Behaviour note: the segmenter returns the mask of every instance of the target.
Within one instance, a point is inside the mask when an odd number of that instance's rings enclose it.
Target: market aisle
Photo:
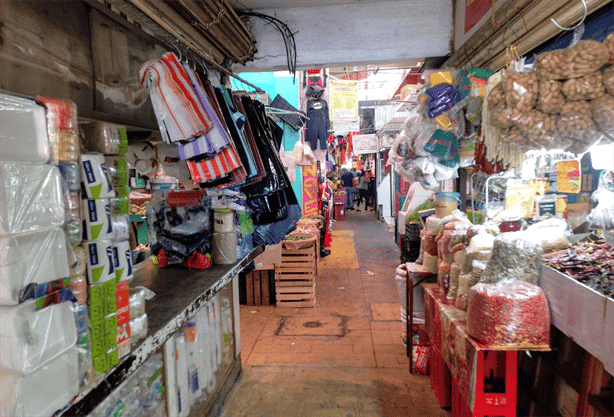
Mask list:
[[[395,416],[449,416],[449,412],[440,409],[433,394],[428,377],[411,375],[408,371],[408,361],[402,341],[398,294],[394,281],[394,271],[399,261],[399,253],[383,223],[376,221],[373,212],[349,212],[347,221],[334,223],[336,245],[331,256],[322,263],[316,283],[317,307],[310,309],[241,306],[241,329],[244,375],[228,400],[223,417],[332,416],[354,417]]]

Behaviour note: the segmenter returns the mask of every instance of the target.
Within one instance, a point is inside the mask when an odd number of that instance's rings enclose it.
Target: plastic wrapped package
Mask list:
[[[144,314],[145,314],[145,299],[146,301],[145,292],[145,288],[138,288],[130,289],[129,304],[130,320],[132,320]]]
[[[542,242],[535,239],[532,235],[525,232],[511,232],[501,234],[495,238],[491,256],[488,261],[487,266],[481,279],[482,283],[491,283],[500,281],[506,279],[515,279],[533,284],[537,284],[541,273],[543,246]]]
[[[507,71],[502,74],[502,85],[504,89],[506,101],[509,108],[522,112],[529,111],[535,107],[539,93],[539,83],[536,73],[523,73]]]
[[[610,57],[608,62],[610,65],[614,65],[614,33],[607,35],[603,43],[606,45],[607,49],[608,47]]]
[[[567,138],[586,143],[592,143],[598,139],[599,135],[596,130],[596,126],[591,116],[590,104],[586,101],[575,101],[573,102],[567,102],[561,109],[560,114],[557,120],[557,128],[561,136]]]
[[[591,100],[602,96],[605,92],[603,84],[603,75],[599,72],[596,72],[580,78],[572,79],[565,81],[562,85],[561,90],[568,101],[587,100]]]
[[[211,256],[214,264],[230,264],[236,262],[237,258],[237,247],[238,241],[236,233],[232,232],[228,233],[220,233],[214,232],[212,236],[211,245]]]
[[[64,193],[65,209],[65,218],[67,222],[74,220],[81,220],[81,208],[80,206],[81,202],[80,197],[78,192]]]
[[[101,154],[82,154],[80,159],[81,163],[81,177],[84,188],[86,192],[87,198],[92,199],[114,198],[116,195],[114,191],[111,179],[109,175],[108,170],[104,156]]]
[[[611,94],[609,95],[614,95],[614,65],[613,65],[606,68],[603,73],[603,81],[604,87],[607,93]]]
[[[614,192],[608,190],[603,188],[599,188],[593,193],[592,198],[598,202],[597,206],[592,210],[587,218],[591,229],[598,229],[605,230],[614,229]]]
[[[461,266],[461,273],[465,274],[470,273],[474,270],[475,265],[474,264],[475,261],[481,261],[485,263],[489,260],[492,255],[492,249],[483,250],[471,252],[467,252],[464,258],[463,262]]]
[[[554,114],[558,113],[565,102],[565,97],[561,91],[562,83],[558,81],[544,78],[540,78],[539,83],[539,93],[536,108],[540,111],[547,114]]]
[[[53,162],[60,161],[78,161],[79,157],[80,149],[78,130],[77,106],[73,101],[61,99],[45,97],[47,98],[38,97],[37,101],[41,102],[46,108],[47,126],[51,150],[51,159]]]
[[[566,237],[572,233],[568,231],[569,226],[568,226],[566,221],[560,219],[552,218],[534,224],[528,227],[524,232],[531,234],[532,239],[542,242],[544,253],[554,250],[561,249],[566,249],[571,245]]]
[[[590,105],[593,119],[600,131],[606,135],[611,139],[614,140],[614,95],[606,94],[601,97],[592,101]]]
[[[70,161],[71,162],[59,162],[57,165],[62,175],[65,184],[67,188],[70,192],[76,192],[80,191],[81,187],[81,172],[79,163]]]
[[[455,303],[457,297],[459,292],[459,283],[461,268],[458,264],[452,264],[450,270],[450,274],[449,289],[446,297],[449,302]]]
[[[86,271],[86,267],[87,257],[85,250],[81,247],[74,247],[72,249],[74,256],[74,262],[70,264],[70,276],[74,276],[85,275]]]
[[[467,321],[467,333],[482,343],[491,346],[497,346],[518,348],[534,346],[550,346],[550,315],[547,300],[541,288],[525,282],[513,282],[508,283],[492,284],[477,284],[470,289],[468,298]]]
[[[523,112],[518,112],[513,115],[513,123],[526,138],[535,146],[548,148],[560,148],[561,140],[557,127],[557,120],[556,116],[543,113],[537,110],[531,110]]]
[[[440,287],[447,295],[449,289],[450,269],[450,265],[444,261],[440,261],[438,265],[438,270],[437,274],[438,274],[437,280]]]
[[[432,274],[437,274],[439,270],[439,265],[438,258],[435,254],[435,256],[429,254],[425,252],[423,258],[423,265],[426,271],[427,271]]]
[[[455,307],[460,309],[466,311],[467,307],[467,301],[470,285],[471,278],[471,274],[459,274],[459,280],[457,296],[455,303]]]
[[[128,141],[126,127],[105,122],[94,122],[83,125],[84,137],[83,144],[86,150],[92,152],[98,152],[109,155],[113,155],[127,152]]]
[[[47,131],[45,108],[34,100],[0,93],[0,114],[2,114],[2,121],[0,125],[0,140],[1,146],[0,161],[6,161],[44,164],[50,159],[50,149]]]
[[[437,70],[432,72],[428,74],[428,80],[430,85],[434,86],[445,83],[446,84],[454,84],[454,74],[450,71],[441,70]]]
[[[111,219],[111,210],[109,204],[109,199],[85,199],[82,203],[82,211],[81,216],[83,219],[83,238],[86,240],[107,240],[113,238],[113,231]]]
[[[77,341],[77,346],[76,344],[79,359],[78,366],[79,389],[81,392],[90,387],[93,382],[95,377],[90,342],[90,333],[88,331],[79,335]]]
[[[68,404],[79,393],[78,366],[78,351],[75,345],[27,375],[20,375],[10,371],[0,370],[0,414],[7,416],[50,416]]]
[[[107,168],[109,176],[114,187],[124,187],[128,185],[128,170],[127,159],[122,157],[112,156],[105,156],[105,161]],[[156,180],[161,180],[166,177],[157,177]],[[153,190],[155,191],[156,189],[152,183]]]
[[[57,357],[75,345],[77,338],[74,315],[71,308],[72,303],[67,302],[56,304],[37,310],[36,301],[31,300],[14,307],[0,307],[0,368],[9,369],[24,374],[29,374],[47,362]]]
[[[505,91],[502,84],[503,83],[499,83],[495,85],[487,95],[486,98],[491,109],[499,104],[504,101],[505,97]]]
[[[130,239],[130,222],[129,215],[115,215],[111,217],[111,226],[112,232],[111,239],[116,242],[126,241]]]
[[[570,49],[562,49],[546,52],[536,57],[535,66],[537,73],[542,77],[550,79],[567,79],[578,78],[592,73],[598,70],[607,63],[610,57],[608,48],[604,43],[600,43],[593,40],[581,40],[575,46]]]
[[[84,305],[87,300],[87,280],[84,275],[70,276],[70,282],[69,287],[73,293],[79,305]]]
[[[86,250],[87,258],[87,273],[88,283],[91,285],[102,283],[115,279],[115,263],[113,257],[113,242],[110,240],[100,240],[96,241],[84,241],[81,246]]]
[[[72,247],[76,247],[82,243],[82,234],[83,236],[82,227],[82,223],[80,219],[73,219],[66,222],[64,226],[64,230],[68,239],[69,243]]]
[[[432,215],[426,218],[424,231],[426,235],[427,236],[436,236],[442,228],[443,224],[442,220],[438,218]]]
[[[17,305],[19,301],[19,291],[30,283],[40,284],[68,277],[69,273],[66,242],[62,229],[56,228],[48,231],[0,237],[0,305]]]
[[[130,321],[131,337],[132,341],[137,341],[146,337],[148,328],[148,321],[147,314],[143,314],[131,320]]]
[[[5,162],[0,162],[0,169],[0,215],[0,235],[4,235],[29,232],[54,228],[63,225],[65,218],[64,200],[62,190],[62,177],[59,171],[55,166]]]
[[[115,241],[113,247],[113,254],[115,278],[116,282],[133,280],[133,271],[132,252],[130,248],[130,244],[128,240],[118,241],[120,242]]]

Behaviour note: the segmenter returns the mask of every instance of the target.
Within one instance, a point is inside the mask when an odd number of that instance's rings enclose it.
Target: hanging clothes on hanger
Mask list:
[[[328,131],[330,127],[329,111],[328,106],[326,101],[321,99],[311,99],[307,101],[307,115],[308,119],[306,125],[306,138],[313,151],[317,149],[319,143],[320,149],[327,149],[327,140],[329,135]]]

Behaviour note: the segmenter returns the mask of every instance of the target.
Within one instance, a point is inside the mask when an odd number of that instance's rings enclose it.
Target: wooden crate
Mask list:
[[[282,249],[282,260],[280,268],[276,272],[276,279],[275,283],[277,306],[292,307],[315,307],[315,288],[316,266],[317,259],[316,254],[317,244],[308,248],[293,250],[285,248]]]
[[[246,305],[254,306],[267,305],[271,304],[270,289],[270,279],[269,270],[256,270],[246,274]]]

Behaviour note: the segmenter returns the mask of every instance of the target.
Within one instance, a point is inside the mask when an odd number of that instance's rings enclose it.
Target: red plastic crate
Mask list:
[[[441,407],[448,407],[452,405],[451,384],[452,379],[450,371],[443,358],[439,352],[431,346],[430,351],[430,376],[431,386]]]
[[[347,198],[346,193],[345,191],[335,191],[333,195],[333,204],[336,205],[345,205],[346,203]]]
[[[339,221],[344,221],[345,219],[344,212],[345,214],[345,207],[342,205],[335,205],[334,208],[334,220]]]
[[[479,351],[477,357],[475,399],[473,415],[478,416],[482,416],[487,415],[492,416],[511,417],[516,416],[517,394],[517,351],[487,351]],[[505,381],[505,393],[489,393],[485,392],[485,377],[490,375],[492,369],[494,374],[493,375],[503,377]]]
[[[453,378],[452,383],[451,391],[452,399],[452,404],[451,413],[452,417],[472,417],[472,413],[470,408],[463,397],[459,387],[455,380]]]

